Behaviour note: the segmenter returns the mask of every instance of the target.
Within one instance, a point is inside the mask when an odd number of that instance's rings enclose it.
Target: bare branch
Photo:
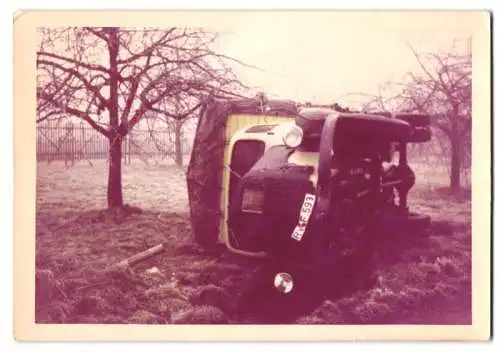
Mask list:
[[[107,99],[103,97],[98,88],[90,83],[82,74],[75,69],[71,68],[68,68],[54,62],[48,61],[41,59],[37,59],[37,65],[43,65],[43,64],[54,67],[75,77],[79,79],[84,85],[87,90],[91,92],[97,97],[98,97],[100,101],[104,106],[108,103]]]
[[[165,39],[176,29],[175,27],[166,31],[164,35],[158,40],[144,50],[138,53],[134,54],[126,59],[117,61],[118,64],[125,64],[130,63],[140,58],[145,57],[151,57],[152,54],[155,49],[165,41]]]
[[[106,120],[108,126],[115,126],[117,111],[119,134],[126,135],[150,111],[160,116],[181,120],[188,118],[198,109],[201,102],[208,95],[224,97],[243,96],[248,88],[238,80],[227,62],[241,62],[215,52],[211,47],[218,35],[199,29],[180,29],[176,28],[160,29],[134,29],[114,28],[112,33],[106,28],[93,27],[59,29],[56,34],[52,29],[43,29],[42,34],[43,49],[38,52],[37,68],[40,74],[38,86],[41,93],[38,100],[37,110],[45,110],[47,115],[54,116],[61,112],[83,119],[102,133],[108,135],[107,129],[100,124],[101,119]],[[102,61],[107,54],[117,60]],[[48,118],[40,115],[37,120],[42,121]]]
[[[406,43],[414,55],[420,67],[430,79],[436,82],[438,81],[429,71],[425,65],[423,63],[420,58],[420,56],[414,49],[412,45],[408,42]]]
[[[91,27],[85,27],[86,30],[94,35],[99,38],[106,42],[106,45],[108,42],[108,38],[104,35],[104,31],[102,30],[95,29]]]
[[[82,67],[86,68],[90,70],[95,70],[110,74],[109,73],[109,70],[102,66],[101,65],[84,63],[84,62],[69,58],[59,55],[42,51],[38,51],[37,54],[39,56],[45,56],[64,61],[73,64],[77,67]]]
[[[104,135],[107,136],[109,135],[108,131],[93,120],[89,114],[75,108],[68,107],[61,104],[56,101],[52,101],[52,102],[59,110],[53,114],[57,113],[61,114],[64,113],[68,113],[82,119],[88,123],[95,129]]]

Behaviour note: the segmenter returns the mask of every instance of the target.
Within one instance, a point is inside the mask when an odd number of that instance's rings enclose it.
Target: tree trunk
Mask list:
[[[454,191],[459,191],[461,184],[461,159],[460,140],[455,139],[451,141],[451,163],[450,184],[450,188]]]
[[[117,134],[109,139],[109,161],[108,184],[107,197],[108,205],[108,209],[117,208],[123,207],[122,180],[122,136],[119,134]]]
[[[175,161],[177,166],[182,166],[183,164],[183,159],[182,140],[181,141],[182,134],[182,121],[176,119],[175,124]]]
[[[110,123],[109,142],[109,162],[108,185],[108,209],[123,208],[123,201],[121,176],[122,156],[122,146],[124,131],[120,128],[119,123],[118,94],[119,73],[117,64],[119,43],[118,44],[117,28],[112,27],[107,29],[109,37],[108,42],[110,69],[110,93],[108,107]]]

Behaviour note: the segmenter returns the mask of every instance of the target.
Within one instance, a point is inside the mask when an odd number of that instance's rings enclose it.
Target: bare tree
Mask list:
[[[245,88],[235,77],[228,62],[232,59],[213,51],[211,47],[217,37],[217,33],[209,33],[202,29],[175,28],[161,29],[150,28],[136,29],[109,27],[41,29],[37,54],[38,83],[37,88],[37,122],[56,117],[69,116],[83,120],[109,139],[109,165],[107,199],[109,209],[123,207],[121,172],[123,139],[147,113],[180,120],[189,116],[198,108],[205,95],[232,96],[234,92]],[[165,108],[174,105],[175,111]]]
[[[373,95],[356,93],[350,95],[359,95],[367,98],[363,108],[364,111],[382,110],[384,111],[395,110],[403,112],[414,112],[430,114],[432,118],[432,126],[436,130],[438,138],[445,137],[442,146],[449,157],[450,164],[450,188],[457,191],[461,185],[461,170],[464,165],[465,158],[470,151],[471,145],[472,110],[472,57],[470,49],[470,39],[466,39],[466,50],[461,53],[457,53],[456,46],[459,41],[454,41],[452,49],[446,52],[426,53],[417,53],[410,44],[409,46],[422,72],[409,72],[401,82],[390,82],[379,85],[378,93]]]
[[[447,138],[450,148],[450,187],[454,190],[458,190],[461,185],[461,171],[466,151],[470,146],[472,122],[472,53],[458,54],[452,52],[444,53],[434,53],[423,55],[417,53],[412,49],[420,67],[424,73],[418,76],[410,74],[411,79],[401,94],[402,103],[407,106],[407,110],[428,113],[434,115],[433,124]],[[429,63],[425,63],[425,57]]]
[[[186,125],[194,119],[198,117],[197,113],[187,114],[183,113],[181,108],[177,108],[177,112],[172,113],[175,118],[172,117],[158,116],[148,118],[146,124],[150,139],[156,149],[165,157],[169,158],[174,161],[177,166],[182,167],[184,163],[184,156],[188,150],[186,143]],[[165,109],[171,108],[177,104],[170,104],[170,106]]]
[[[183,138],[183,127],[185,123],[195,116],[193,111],[188,107],[194,104],[193,99],[189,97],[177,97],[161,107],[163,109],[169,112],[168,116],[160,119],[167,124],[169,128],[169,134],[172,139],[173,149],[173,158],[177,166],[183,166],[183,157],[184,153],[182,140]]]

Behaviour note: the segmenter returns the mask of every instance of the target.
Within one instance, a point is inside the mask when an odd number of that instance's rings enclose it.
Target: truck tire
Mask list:
[[[335,139],[352,143],[353,139],[384,140],[390,142],[406,142],[411,137],[412,129],[410,124],[402,120],[392,118],[388,118],[384,116],[365,114],[355,114],[353,115],[341,115],[335,131]]]
[[[406,141],[411,135],[411,131],[412,125],[409,123],[400,119],[394,118],[388,115],[361,113],[352,113],[346,114],[328,110],[329,109],[307,109],[299,114],[295,121],[298,126],[302,128],[305,136],[313,139],[320,138],[325,121],[328,116],[334,116],[338,117],[339,121],[336,128],[335,135],[337,139],[346,140],[352,143],[352,138],[383,140],[393,142],[401,142]]]
[[[430,141],[432,137],[432,133],[431,132],[430,127],[416,127],[413,132],[408,142],[411,143],[424,143]]]
[[[395,115],[396,119],[402,120],[406,122],[415,127],[425,127],[430,125],[431,121],[430,115],[426,114],[408,113],[400,113],[402,114],[397,114]]]

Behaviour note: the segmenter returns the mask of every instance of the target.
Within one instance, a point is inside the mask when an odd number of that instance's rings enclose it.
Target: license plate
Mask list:
[[[291,237],[297,241],[301,241],[302,238],[306,230],[307,224],[312,213],[312,209],[313,209],[316,198],[314,194],[306,194],[304,198],[300,212],[299,217],[298,223],[293,232]]]

